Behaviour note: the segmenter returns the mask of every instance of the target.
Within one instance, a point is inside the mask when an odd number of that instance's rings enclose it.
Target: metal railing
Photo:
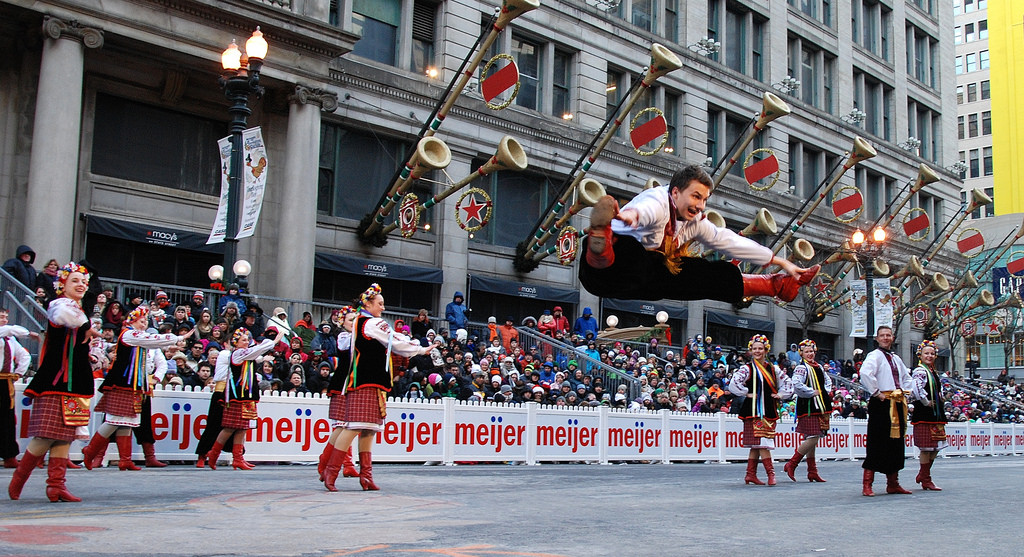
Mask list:
[[[532,329],[523,327],[517,327],[521,346],[538,346],[539,352],[543,355],[552,354],[557,361],[561,357],[580,362],[579,368],[584,369],[589,368],[589,374],[593,377],[600,377],[605,388],[605,392],[614,395],[620,385],[626,385],[628,389],[628,401],[640,396],[640,380],[623,371],[608,365],[578,350],[574,347]]]
[[[945,377],[941,380],[957,388],[965,391],[975,396],[986,398],[997,401],[1005,407],[1012,407],[1020,410],[1024,410],[1024,405],[1017,401],[995,394],[991,391],[984,391],[980,388],[974,385],[952,378]]]
[[[0,291],[2,295],[0,306],[8,310],[9,324],[19,325],[33,332],[39,332],[45,330],[48,319],[46,311],[35,299],[34,291],[20,282],[4,270],[0,269]],[[31,354],[33,363],[32,368],[38,360],[40,348],[39,342],[30,338],[18,339],[20,344]]]

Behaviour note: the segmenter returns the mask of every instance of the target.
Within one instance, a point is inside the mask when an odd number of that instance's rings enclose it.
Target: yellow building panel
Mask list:
[[[993,1],[988,3],[989,46],[990,52],[990,78],[992,110],[994,205],[996,215],[1024,212],[1024,28],[1024,1]]]

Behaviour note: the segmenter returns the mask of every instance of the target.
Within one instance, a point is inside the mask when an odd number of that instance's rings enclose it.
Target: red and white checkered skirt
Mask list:
[[[28,425],[28,436],[71,442],[75,439],[76,427],[65,425],[63,411],[63,395],[42,395],[33,398]]]
[[[813,437],[825,435],[828,430],[830,418],[828,415],[815,414],[813,415],[801,416],[797,418],[796,433],[802,434],[806,437]]]
[[[99,401],[93,408],[94,412],[101,412],[106,414],[104,422],[113,425],[131,427],[137,427],[142,423],[140,415],[143,393],[139,391],[119,390],[104,391]]]
[[[767,449],[771,450],[775,448],[775,441],[773,437],[762,437],[756,436],[755,431],[754,422],[758,418],[748,418],[743,420],[743,426],[742,447],[750,449]]]
[[[916,447],[922,450],[939,450],[948,446],[945,434],[945,424],[937,423],[925,423],[921,422],[913,425],[913,442]]]
[[[341,427],[345,427],[346,422],[345,417],[346,400],[344,394],[332,394],[330,402],[328,416],[332,423],[332,428]]]
[[[233,400],[229,403],[225,404],[221,426],[224,429],[253,429],[255,426],[255,421],[257,417],[257,402],[249,400]]]
[[[348,429],[381,431],[386,410],[384,401],[386,394],[383,390],[371,387],[361,389],[348,391],[345,397],[345,405],[344,418],[347,423],[344,427]]]

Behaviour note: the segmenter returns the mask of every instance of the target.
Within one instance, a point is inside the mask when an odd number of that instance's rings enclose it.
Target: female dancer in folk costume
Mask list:
[[[231,349],[229,345],[217,354],[213,376],[214,382],[204,430],[195,449],[197,456],[196,468],[204,468],[207,462],[207,455],[212,448],[222,430],[223,406],[227,384],[227,379],[230,375],[230,359]],[[229,438],[225,443],[225,447],[232,443]],[[215,469],[216,462],[212,465]]]
[[[379,490],[372,478],[372,449],[376,433],[381,430],[386,412],[386,394],[392,389],[392,376],[391,353],[407,357],[429,353],[436,345],[421,346],[419,342],[394,331],[381,316],[385,308],[380,286],[375,283],[360,296],[359,313],[354,323],[351,347],[351,368],[344,386],[345,404],[344,429],[338,438],[325,470],[325,487],[330,491],[337,491],[335,483],[352,442],[358,435],[359,473],[360,484],[363,490]]]
[[[222,429],[207,456],[207,461],[212,469],[216,469],[216,463],[224,444],[229,438],[233,438],[232,468],[247,470],[255,468],[243,458],[246,430],[252,429],[257,418],[257,406],[260,396],[260,391],[255,369],[255,359],[273,349],[284,334],[279,330],[273,339],[266,339],[251,348],[252,334],[242,326],[234,331],[232,338],[232,351],[229,357],[229,370],[226,375],[215,378],[215,382],[221,380],[226,382],[223,406]]]
[[[9,497],[14,500],[19,499],[23,486],[34,469],[49,451],[48,474],[46,493],[51,502],[63,501],[74,502],[82,501],[67,490],[65,480],[70,442],[75,439],[76,428],[89,423],[89,401],[94,393],[93,379],[89,356],[89,341],[99,334],[91,329],[90,323],[81,306],[81,301],[88,288],[89,270],[74,262],[70,262],[59,270],[55,290],[59,297],[51,302],[47,310],[48,326],[41,352],[38,370],[25,390],[25,395],[33,399],[27,434],[32,438],[9,484]]]
[[[760,459],[767,473],[767,482],[770,487],[776,484],[771,452],[775,447],[776,424],[779,417],[779,401],[792,397],[792,386],[787,375],[779,368],[765,359],[770,351],[770,344],[766,336],[757,334],[747,343],[751,358],[750,363],[742,366],[734,373],[728,388],[732,394],[742,399],[739,415],[744,424],[742,446],[749,448],[747,471],[744,480],[747,484],[765,485],[756,476],[757,464]]]
[[[351,306],[346,306],[337,314],[341,321],[342,330],[337,337],[338,357],[337,366],[331,378],[327,393],[330,398],[329,415],[333,428],[329,439],[319,459],[318,470],[320,481],[326,481],[326,468],[335,449],[335,444],[345,428],[345,401],[344,386],[348,378],[351,362],[351,348],[352,332],[357,315],[356,309]],[[360,476],[354,465],[350,446],[348,451],[342,455],[342,476],[347,477],[356,477]]]
[[[923,340],[918,347],[920,363],[912,372],[913,384],[913,395],[916,400],[911,416],[913,426],[913,443],[920,451],[920,471],[915,480],[925,490],[942,491],[932,481],[930,470],[940,450],[947,447],[945,428],[946,421],[944,409],[944,402],[941,391],[941,381],[933,366],[937,355],[937,349],[933,340]]]
[[[821,364],[816,361],[816,342],[806,338],[798,344],[801,361],[794,369],[791,382],[796,396],[797,433],[804,435],[804,439],[796,449],[794,455],[784,466],[784,470],[791,480],[796,481],[794,474],[800,461],[806,456],[807,460],[807,477],[810,482],[825,482],[818,473],[815,458],[815,449],[821,437],[828,433],[830,423],[832,382],[830,377]]]
[[[31,361],[30,353],[18,342],[17,338],[31,338],[39,341],[39,335],[17,325],[8,325],[8,310],[0,306],[0,456],[3,460],[3,468],[17,468],[18,462],[17,457],[20,451],[16,429],[15,404],[15,381],[23,377]]]
[[[139,306],[130,312],[126,318],[129,328],[123,331],[118,338],[114,363],[99,389],[104,394],[93,410],[105,414],[104,421],[82,452],[86,469],[93,469],[95,457],[105,451],[112,435],[116,436],[119,458],[119,470],[141,470],[132,461],[132,429],[141,426],[143,399],[152,395],[152,387],[157,379],[149,373],[151,358],[150,350],[169,347],[193,333],[194,329],[184,336],[149,333],[145,332],[149,318],[148,306]]]

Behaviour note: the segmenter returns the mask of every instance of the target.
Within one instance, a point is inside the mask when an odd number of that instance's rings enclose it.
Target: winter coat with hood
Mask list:
[[[592,332],[595,337],[598,333],[598,321],[593,317],[591,307],[585,307],[582,316],[576,319],[573,329],[573,333],[579,334],[581,337],[585,337],[588,332]]]
[[[17,248],[15,257],[7,260],[3,265],[3,269],[27,287],[34,290],[37,273],[33,266],[36,255],[34,251],[27,245],[22,245]],[[28,262],[23,261],[21,258],[25,253],[30,255]]]
[[[453,297],[453,301],[446,305],[445,313],[445,317],[449,324],[449,331],[453,336],[457,329],[465,329],[468,322],[467,309],[464,304],[465,296],[461,291],[456,291]]]

